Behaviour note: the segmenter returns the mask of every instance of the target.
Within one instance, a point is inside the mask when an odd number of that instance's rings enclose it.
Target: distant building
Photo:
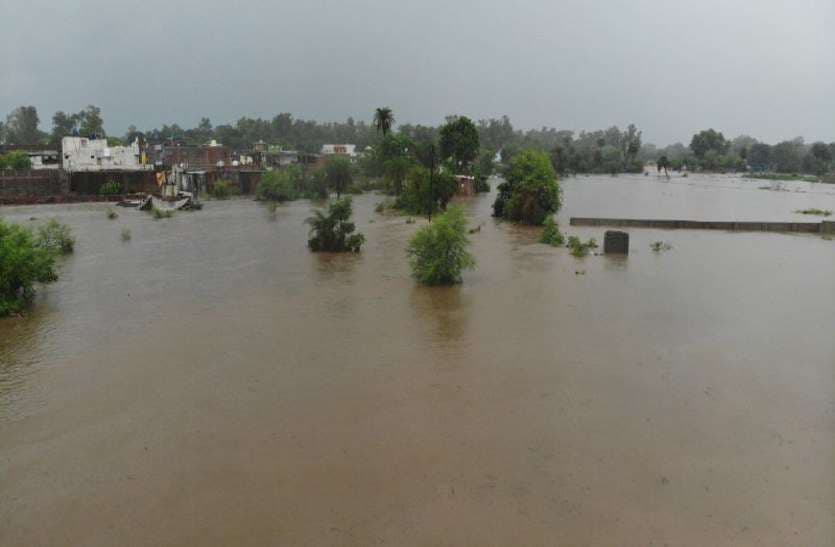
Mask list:
[[[80,137],[63,137],[62,142],[62,166],[66,171],[73,172],[108,171],[133,171],[152,170],[153,166],[145,162],[137,140],[129,146],[109,146],[105,139],[91,139]]]
[[[153,163],[159,168],[166,168],[179,167],[197,170],[212,170],[232,165],[232,154],[229,148],[212,141],[209,145],[187,145],[183,144],[167,145],[160,144],[154,145],[150,151]]]
[[[458,187],[457,188],[456,195],[467,197],[473,197],[476,193],[475,178],[471,176],[461,175],[455,175],[455,179]]]
[[[324,156],[338,155],[348,157],[352,159],[357,158],[356,145],[350,144],[326,144],[322,146],[321,153]]]

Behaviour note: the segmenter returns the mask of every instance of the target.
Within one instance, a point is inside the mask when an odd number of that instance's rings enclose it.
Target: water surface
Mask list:
[[[155,221],[140,212],[121,210],[118,220],[108,220],[99,204],[0,208],[5,219],[34,224],[53,216],[71,225],[78,236],[77,252],[63,263],[60,282],[42,290],[27,317],[0,320],[0,545],[526,545],[829,546],[835,541],[835,242],[799,234],[631,230],[632,253],[627,259],[595,256],[582,259],[537,243],[538,232],[490,218],[491,195],[463,202],[478,233],[471,236],[478,265],[459,288],[421,288],[410,279],[404,247],[421,224],[372,212],[380,196],[355,197],[356,222],[368,241],[360,255],[313,255],[304,248],[309,202],[282,205],[274,216],[252,201],[208,202],[204,210]],[[568,229],[569,216],[610,216],[715,220],[813,220],[793,212],[808,207],[835,209],[835,186],[787,183],[782,191],[760,190],[769,183],[724,177],[620,177],[581,177],[564,181],[566,206],[559,219],[568,232],[602,240],[603,229]],[[648,245],[657,240],[670,241],[673,250],[656,255]],[[120,241],[123,226],[132,229],[132,241]]]

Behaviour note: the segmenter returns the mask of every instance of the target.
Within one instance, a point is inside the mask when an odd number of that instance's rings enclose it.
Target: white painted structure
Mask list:
[[[73,172],[88,171],[122,170],[126,171],[151,170],[154,166],[143,163],[138,140],[127,146],[119,146],[109,147],[105,139],[91,139],[79,137],[63,137],[62,142],[62,165],[65,170]]]
[[[356,145],[350,144],[326,144],[322,146],[321,153],[323,155],[340,155],[354,158],[357,156]]]

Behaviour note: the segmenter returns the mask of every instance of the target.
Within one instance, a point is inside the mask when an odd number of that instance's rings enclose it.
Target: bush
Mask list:
[[[458,185],[454,177],[449,173],[431,173],[428,169],[419,166],[412,169],[407,176],[405,187],[394,203],[394,207],[411,214],[418,215],[430,215],[439,210],[445,210],[448,203],[457,191]]]
[[[568,246],[571,250],[571,254],[576,257],[584,257],[588,255],[592,249],[594,249],[598,247],[596,240],[592,238],[585,243],[581,241],[579,237],[575,236],[569,236],[568,241]]]
[[[366,241],[363,234],[354,234],[355,224],[350,221],[352,213],[352,202],[350,196],[333,202],[329,206],[327,215],[320,210],[314,210],[312,216],[304,221],[311,226],[308,243],[309,248],[314,252],[359,252],[361,245]]]
[[[551,215],[544,221],[544,229],[540,242],[553,246],[561,246],[565,244],[565,239],[563,235],[559,230],[557,223],[556,223]]]
[[[533,225],[541,225],[549,215],[557,212],[561,205],[561,195],[556,175],[548,155],[543,152],[532,150],[526,150],[515,157],[506,175],[506,181],[498,186],[499,194],[494,203],[494,216]]]
[[[34,295],[34,283],[49,283],[58,279],[55,269],[55,255],[50,250],[40,246],[30,230],[17,225],[6,224],[0,218],[0,316],[19,313]]]
[[[663,251],[667,251],[672,249],[672,245],[668,242],[660,241],[656,241],[652,243],[651,242],[650,247],[654,252],[659,253]]]
[[[410,241],[407,249],[414,277],[421,283],[427,285],[450,285],[462,282],[462,270],[471,269],[475,266],[475,260],[467,249],[469,242],[466,232],[466,220],[463,210],[458,207],[452,207],[429,225],[420,229]]]
[[[223,200],[227,199],[233,195],[239,195],[239,189],[228,181],[224,180],[219,180],[214,183],[209,191],[209,195],[214,199]]]
[[[101,195],[117,195],[122,193],[122,187],[120,183],[116,181],[108,181],[100,186],[98,192]]]
[[[21,151],[13,151],[4,155],[0,154],[0,169],[21,170],[30,170],[32,165],[31,160],[25,152]]]
[[[132,236],[131,230],[126,227],[122,229],[121,233],[121,237],[122,241],[127,241],[131,240]]]
[[[111,220],[118,218],[118,213],[117,215],[116,211],[109,207],[106,211],[106,217]]]
[[[824,210],[816,208],[809,208],[807,209],[794,211],[799,214],[809,215],[822,216],[828,217],[832,215],[832,211],[828,210]]]
[[[296,199],[297,191],[290,172],[273,170],[265,173],[262,178],[258,186],[257,196],[257,200],[280,202],[290,201]]]
[[[68,254],[74,251],[75,238],[72,235],[70,227],[60,223],[55,219],[50,219],[46,225],[39,227],[36,240],[37,246],[55,254]]]

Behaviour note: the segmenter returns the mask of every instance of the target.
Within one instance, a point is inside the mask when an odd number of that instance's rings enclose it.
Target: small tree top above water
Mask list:
[[[543,152],[532,150],[527,150],[518,154],[513,160],[510,168],[506,174],[506,181],[498,186],[499,193],[493,206],[495,216],[532,225],[541,225],[549,215],[558,211],[561,205],[561,194],[556,175],[548,155]]]
[[[350,196],[330,203],[327,215],[321,210],[314,210],[312,216],[304,221],[311,226],[308,247],[315,252],[359,252],[361,245],[366,241],[363,234],[354,234],[355,224],[350,221],[352,213],[352,202]]]
[[[469,241],[466,228],[467,223],[463,210],[459,207],[451,207],[447,212],[439,216],[429,225],[419,230],[411,240],[407,249],[414,277],[421,283],[427,285],[451,285],[462,282],[462,270],[471,269],[475,266],[475,260],[468,251]]]

